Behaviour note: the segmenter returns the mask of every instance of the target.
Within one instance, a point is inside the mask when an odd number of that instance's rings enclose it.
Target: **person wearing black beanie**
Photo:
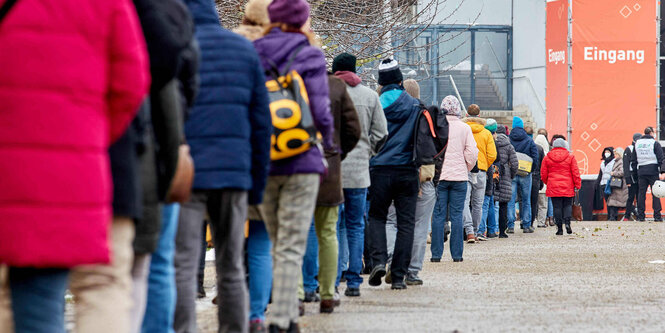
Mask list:
[[[354,55],[347,53],[342,53],[334,58],[332,65],[332,72],[335,73],[339,71],[346,71],[356,73],[356,65],[357,59]]]
[[[403,80],[403,76],[398,64],[396,60],[387,58],[379,65],[379,76],[378,81],[379,85],[384,86],[384,87],[391,84],[401,84]]]

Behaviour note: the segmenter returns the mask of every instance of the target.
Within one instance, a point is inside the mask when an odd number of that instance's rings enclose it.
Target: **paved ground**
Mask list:
[[[554,236],[554,228],[538,229],[535,234],[527,235],[519,233],[506,240],[497,240],[465,246],[464,263],[452,263],[447,247],[444,262],[430,264],[428,252],[424,269],[421,275],[426,284],[403,291],[391,291],[388,286],[370,287],[365,284],[361,287],[362,297],[352,299],[342,295],[342,305],[331,315],[318,314],[318,304],[307,305],[307,315],[301,319],[301,329],[305,332],[450,332],[601,332],[616,331],[665,332],[665,265],[649,261],[665,260],[665,223],[633,223],[586,222],[573,224],[575,234],[571,236]],[[207,298],[199,303],[201,332],[215,332],[215,309]],[[212,287],[214,275],[209,266],[207,286]]]

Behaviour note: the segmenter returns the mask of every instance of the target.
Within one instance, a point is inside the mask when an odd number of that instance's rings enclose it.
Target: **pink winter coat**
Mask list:
[[[121,136],[134,116],[149,87],[149,71],[146,47],[133,3],[129,0],[100,1],[95,0],[19,0],[0,25],[0,264],[21,267],[70,267],[82,264],[105,263],[109,262],[108,229],[111,218],[112,184],[107,150],[112,141]]]
[[[453,181],[468,181],[468,172],[473,169],[477,161],[479,151],[470,127],[465,123],[461,121],[458,117],[447,115],[447,119],[449,123],[449,135],[448,146],[446,151],[442,168],[440,180]]]

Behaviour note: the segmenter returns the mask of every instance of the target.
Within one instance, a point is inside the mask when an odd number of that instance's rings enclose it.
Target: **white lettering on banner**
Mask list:
[[[566,59],[566,52],[564,51],[554,51],[551,49],[548,50],[549,62],[553,62],[556,64],[560,63],[558,62],[565,63]]]
[[[609,50],[599,49],[596,47],[584,47],[584,61],[606,61],[611,64],[613,64],[619,61],[634,61],[639,64],[643,63],[645,59],[645,50]]]

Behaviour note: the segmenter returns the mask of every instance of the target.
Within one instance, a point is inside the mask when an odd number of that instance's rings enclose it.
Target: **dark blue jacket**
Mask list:
[[[532,170],[539,170],[539,155],[537,146],[531,136],[529,136],[523,128],[517,127],[512,130],[510,134],[510,139],[511,143],[517,152],[525,154],[529,156],[533,159]]]
[[[383,166],[396,166],[403,165],[416,167],[413,161],[413,156],[414,128],[421,108],[421,104],[419,100],[410,96],[398,85],[392,84],[383,88],[380,99],[387,122],[388,132],[387,140],[376,156],[371,159],[370,163],[370,167]]]
[[[272,133],[272,125],[264,74],[257,54],[252,44],[243,37],[221,28],[212,0],[185,0],[195,20],[196,35],[201,51],[201,61],[199,69],[201,83],[199,93],[191,114],[185,126],[186,137],[194,160],[196,170],[194,184],[194,189],[232,189],[249,190],[250,204],[260,203],[265,185],[270,163],[270,137]]]

